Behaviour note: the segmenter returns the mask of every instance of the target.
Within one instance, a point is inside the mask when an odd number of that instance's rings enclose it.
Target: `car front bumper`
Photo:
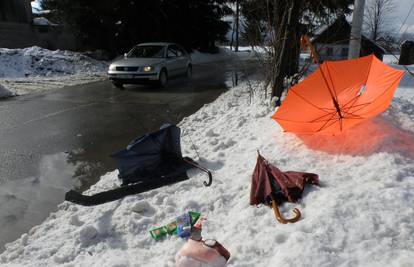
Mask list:
[[[137,83],[143,81],[154,81],[158,80],[158,74],[157,72],[143,73],[135,73],[115,72],[108,72],[108,78],[113,81],[128,83]]]

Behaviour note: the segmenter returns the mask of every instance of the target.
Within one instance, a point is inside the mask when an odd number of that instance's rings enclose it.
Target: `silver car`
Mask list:
[[[158,42],[156,43],[145,43],[139,44],[132,48],[129,52],[125,54],[123,59],[115,61],[109,66],[108,75],[109,78],[116,87],[123,88],[123,84],[133,84],[145,81],[157,81],[163,88],[167,83],[169,78],[184,74],[191,78],[192,72],[192,68],[191,57],[182,47],[177,44],[171,43],[164,43]]]

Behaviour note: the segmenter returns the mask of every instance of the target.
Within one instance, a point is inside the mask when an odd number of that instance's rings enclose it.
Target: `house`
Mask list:
[[[348,55],[350,36],[351,30],[351,26],[344,16],[342,16],[335,21],[335,22],[328,26],[319,30],[311,40],[311,41],[315,48],[319,60],[322,62],[326,60],[340,60],[347,59]],[[366,37],[367,36],[361,35],[361,45],[360,56],[365,56],[374,53],[376,57],[382,60],[385,53],[384,49],[373,41]]]
[[[401,53],[400,55],[398,64],[401,65],[410,65],[414,64],[414,41],[407,40],[403,42],[401,46]]]
[[[32,18],[31,5],[31,1],[29,0],[1,0],[0,3],[0,23],[8,22],[11,23],[30,23]]]
[[[39,17],[32,13],[31,0],[0,0],[0,47],[5,48],[20,48],[29,47],[34,45],[50,49],[62,49],[75,50],[81,46],[71,31],[68,30],[63,26],[52,23],[45,18]]]
[[[36,34],[31,24],[33,19],[32,15],[31,6],[31,0],[0,0],[0,47],[12,48],[16,48],[29,46],[33,44],[36,40]]]

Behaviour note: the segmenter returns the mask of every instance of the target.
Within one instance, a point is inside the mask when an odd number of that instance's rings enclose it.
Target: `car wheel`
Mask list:
[[[192,76],[192,67],[190,64],[187,68],[186,72],[186,76],[189,80]]]
[[[118,82],[113,82],[113,85],[117,88],[122,89],[120,90],[124,90],[123,84]]]
[[[159,75],[158,83],[161,87],[165,87],[167,85],[168,79],[167,71],[164,69],[162,69]]]

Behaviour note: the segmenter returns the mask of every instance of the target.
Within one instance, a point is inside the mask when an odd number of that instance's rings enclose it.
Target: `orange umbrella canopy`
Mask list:
[[[318,69],[301,82],[289,89],[287,96],[280,107],[272,117],[280,124],[285,131],[297,133],[323,133],[334,134],[345,130],[367,119],[375,116],[386,110],[390,104],[396,89],[405,72],[392,68],[379,60],[373,55],[355,59],[339,61],[327,61],[320,65]]]

